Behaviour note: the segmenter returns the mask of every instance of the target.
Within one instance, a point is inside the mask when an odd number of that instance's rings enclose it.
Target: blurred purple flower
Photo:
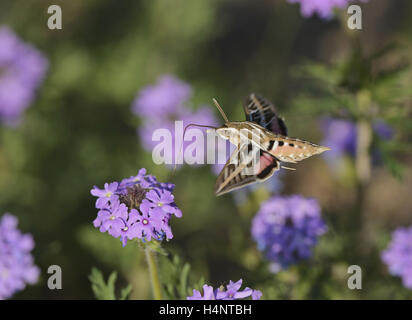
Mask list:
[[[157,83],[154,85],[144,87],[138,94],[132,106],[132,110],[138,117],[165,117],[165,115],[173,114],[184,109],[184,103],[192,96],[192,91],[191,86],[171,75],[164,75],[159,77]]]
[[[0,300],[6,299],[10,297],[15,293],[24,289],[27,284],[33,284],[37,282],[40,272],[38,267],[34,265],[33,258],[30,252],[34,247],[34,242],[32,236],[29,234],[22,234],[17,228],[18,221],[16,217],[6,212],[0,220]]]
[[[352,156],[354,156],[356,152],[356,141],[357,131],[355,123],[349,120],[328,118],[325,118],[322,122],[322,130],[324,133],[324,138],[321,144],[331,148],[330,152],[324,153],[324,157],[328,160],[332,162],[343,156],[345,154]]]
[[[376,120],[373,124],[373,129],[376,134],[382,139],[385,140],[389,140],[393,138],[394,132],[393,128],[391,127],[383,121],[381,120]]]
[[[39,87],[43,80],[48,66],[48,61],[42,53],[30,45],[24,42],[8,27],[0,27],[0,121],[9,126],[16,126],[20,121],[21,116],[24,110],[30,105],[34,98],[36,89]]]
[[[226,290],[219,289],[215,289],[211,286],[205,284],[203,287],[204,296],[197,290],[193,289],[193,295],[187,297],[187,300],[234,300],[243,299],[251,296],[253,300],[259,300],[263,294],[258,290],[253,290],[249,288],[245,288],[244,290],[239,291],[242,284],[242,278],[236,282],[230,281],[228,285],[226,286]]]
[[[93,221],[93,225],[102,232],[107,232],[112,236],[116,238],[120,238],[124,247],[128,241],[137,238],[144,241],[169,239],[174,238],[169,224],[171,216],[181,217],[183,212],[175,205],[173,193],[174,185],[169,183],[159,183],[155,177],[151,175],[146,175],[146,170],[142,167],[137,175],[124,179],[120,182],[105,183],[104,189],[100,189],[96,186],[91,190],[91,194],[97,197],[96,208],[99,209],[97,218]]]
[[[288,0],[289,3],[300,3],[301,15],[306,18],[316,14],[323,19],[330,19],[333,14],[333,10],[336,8],[342,9],[347,7],[352,0]],[[361,0],[362,2],[366,2],[368,0]]]
[[[383,251],[381,256],[384,263],[389,267],[389,271],[392,275],[401,277],[402,279],[403,285],[407,288],[412,290],[412,226],[408,228],[399,228],[393,232],[391,241],[387,249]]]
[[[194,141],[193,138],[189,141],[184,141],[180,152],[182,141],[184,127],[190,123],[215,126],[218,124],[210,106],[201,107],[194,111],[186,106],[192,92],[191,86],[171,75],[165,75],[160,77],[155,85],[145,87],[139,92],[132,105],[132,111],[143,120],[142,125],[138,128],[138,132],[143,148],[150,152],[161,142],[153,140],[153,133],[158,129],[166,129],[170,132],[172,145],[171,151],[172,163],[176,162],[178,156],[183,157],[185,151],[189,145],[193,145]],[[201,150],[200,159],[206,159],[205,151],[207,147],[206,142],[206,128],[195,128],[203,132],[203,146],[199,140],[194,146],[198,146],[195,150]],[[194,128],[189,128],[186,133],[186,140],[188,140],[191,132]],[[183,123],[176,122],[181,120]]]
[[[342,119],[326,118],[322,120],[321,128],[324,134],[324,138],[321,144],[332,148],[329,152],[322,154],[331,166],[340,158],[345,155],[353,157],[356,155],[356,150],[357,130],[356,125],[353,121]],[[382,120],[376,120],[372,126],[375,134],[381,139],[388,140],[392,138],[394,134],[393,129]],[[378,163],[379,153],[378,151],[373,154],[375,163]]]
[[[301,260],[310,258],[312,254],[312,247],[316,245],[319,236],[324,234],[327,228],[321,216],[321,210],[316,200],[296,195],[288,197],[274,196],[262,204],[260,210],[254,218],[252,224],[252,235],[258,245],[259,250],[263,251],[267,259],[271,261],[270,268],[272,272],[277,272]]]

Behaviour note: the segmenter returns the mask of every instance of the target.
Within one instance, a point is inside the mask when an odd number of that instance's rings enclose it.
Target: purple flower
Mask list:
[[[288,0],[289,3],[300,3],[301,7],[301,15],[304,17],[309,17],[315,14],[318,14],[320,18],[325,19],[330,19],[333,14],[333,10],[336,8],[342,9],[348,6],[350,2],[353,2],[353,0]],[[362,0],[362,2],[366,2],[368,0]]]
[[[143,167],[136,176],[124,179],[120,182],[105,183],[104,189],[100,189],[96,186],[91,190],[91,194],[97,197],[96,208],[99,209],[97,217],[92,224],[102,232],[107,232],[112,236],[116,238],[120,238],[124,247],[128,240],[137,239],[144,241],[171,239],[174,237],[170,227],[170,220],[171,216],[181,217],[183,212],[175,205],[173,193],[174,185],[169,183],[159,183],[155,177],[151,175],[146,175],[146,171]]]
[[[189,110],[182,110],[170,115],[164,114],[165,118],[146,118],[144,124],[138,128],[138,132],[143,148],[150,152],[161,142],[164,140],[158,141],[154,141],[154,134],[156,130],[161,129],[167,130],[170,134],[170,147],[171,163],[174,164],[177,160],[178,157],[183,158],[185,152],[190,145],[200,151],[199,158],[204,160],[206,155],[204,151],[207,147],[206,142],[207,140],[206,129],[201,127],[197,128],[193,127],[186,130],[184,142],[183,139],[184,128],[191,123],[195,123],[205,125],[215,126],[216,124],[212,111],[208,108],[203,107],[195,111]],[[195,138],[189,138],[192,134],[194,135],[196,131],[202,132],[203,140],[202,142],[199,138],[195,143]]]
[[[322,122],[322,130],[324,134],[324,139],[320,144],[328,146],[332,149],[323,155],[330,165],[335,165],[338,159],[346,155],[353,157],[356,155],[357,141],[357,129],[356,124],[352,121],[343,119],[325,118]],[[374,133],[381,139],[388,140],[392,138],[394,134],[393,129],[382,120],[376,120],[372,125]],[[379,159],[379,152],[374,152],[374,160]],[[374,162],[378,164],[378,161]]]
[[[123,179],[121,184],[119,185],[119,189],[126,190],[127,187],[132,186],[136,183],[144,184],[143,188],[144,187],[148,187],[151,183],[155,183],[156,182],[156,178],[152,176],[150,180],[148,181],[147,182],[145,178],[146,174],[146,170],[147,169],[143,168],[142,169],[141,168],[136,176],[132,176],[129,178]]]
[[[373,129],[376,134],[382,139],[385,140],[389,140],[393,138],[394,132],[393,128],[388,125],[388,124],[381,120],[378,120],[373,123]]]
[[[242,278],[240,280],[236,282],[230,281],[228,285],[226,286],[226,290],[220,289],[222,288],[215,289],[211,286],[205,284],[203,287],[203,295],[197,290],[193,288],[193,295],[187,297],[187,300],[232,300],[243,299],[251,296],[253,300],[259,300],[263,294],[258,290],[254,290],[247,288],[240,290],[242,283]]]
[[[273,272],[277,272],[301,260],[310,258],[312,253],[312,248],[316,245],[319,236],[325,233],[327,228],[321,216],[321,210],[316,200],[296,195],[287,197],[274,196],[262,204],[260,210],[254,218],[252,224],[252,235],[258,245],[258,248],[265,253],[266,258],[271,262],[270,268]]]
[[[354,156],[356,152],[356,143],[357,131],[356,124],[350,120],[327,118],[322,121],[322,130],[324,133],[325,138],[321,143],[321,145],[325,145],[331,148],[330,152],[324,153],[324,157],[329,161],[333,162],[341,157],[345,154],[352,156]]]
[[[150,242],[151,238],[157,239],[159,234],[156,234],[156,230],[161,230],[164,232],[162,229],[164,222],[165,216],[164,212],[160,209],[154,209],[156,210],[151,210],[149,215],[149,210],[142,210],[140,215],[134,224],[130,226],[131,233],[135,234],[137,238],[146,238],[144,239]]]
[[[119,197],[114,193],[119,190],[118,189],[119,184],[117,182],[114,182],[110,183],[105,183],[104,185],[104,189],[100,189],[96,186],[91,190],[91,194],[99,198],[96,201],[96,208],[100,209],[104,208],[111,202],[113,203]]]
[[[23,112],[31,103],[35,96],[35,92],[42,82],[44,78],[48,65],[48,61],[43,54],[29,44],[23,42],[9,27],[0,27],[0,121],[9,126],[16,126],[20,121],[21,116]]]
[[[166,115],[174,113],[183,108],[183,104],[192,96],[192,91],[191,86],[171,75],[164,75],[160,77],[155,85],[145,87],[138,93],[132,106],[132,110],[138,117],[163,117]]]
[[[216,293],[217,300],[229,300],[242,299],[252,295],[253,290],[249,288],[247,288],[243,289],[245,290],[239,291],[242,284],[242,279],[238,280],[240,281],[234,282],[230,281],[226,288],[228,289],[225,291],[218,290],[217,295]]]
[[[253,290],[252,294],[251,297],[252,295],[252,300],[260,300],[262,296],[262,292],[258,290]]]
[[[214,288],[205,284],[204,286],[203,284],[203,289],[204,295],[202,296],[200,292],[198,290],[194,289],[193,290],[193,295],[187,297],[187,300],[216,300],[216,296]]]
[[[166,213],[173,214],[177,213],[177,215],[181,215],[181,212],[180,212],[176,210],[176,206],[174,204],[174,197],[172,193],[170,191],[157,189],[158,190],[151,190],[147,193],[146,197],[149,201],[146,204],[150,206],[152,209],[157,208],[159,208]]]
[[[186,140],[183,142],[183,131],[185,126],[191,123],[206,125],[216,126],[217,122],[211,108],[208,106],[201,107],[194,111],[187,106],[192,91],[189,85],[170,75],[166,75],[159,78],[156,84],[152,86],[147,86],[140,91],[132,105],[132,111],[141,118],[143,123],[137,130],[142,144],[143,148],[150,152],[161,143],[166,143],[162,141],[155,141],[154,136],[155,131],[159,129],[166,129],[170,136],[170,149],[167,153],[171,158],[169,164],[173,164],[177,161],[177,157],[183,157],[188,147],[194,147],[187,152],[192,151],[200,159],[205,162],[206,156],[204,151],[207,147],[206,142],[206,128],[189,128],[186,132]],[[194,142],[196,138],[190,138],[191,134],[195,132],[194,130],[200,130],[203,138],[203,142],[199,139]],[[196,152],[200,153],[198,156]]]
[[[0,300],[6,299],[10,297],[15,293],[24,289],[27,284],[33,284],[37,282],[40,272],[38,267],[34,265],[32,256],[30,252],[34,247],[34,242],[32,236],[29,234],[22,234],[17,228],[18,221],[16,217],[7,213],[2,216],[0,220]]]
[[[401,277],[404,286],[407,288],[412,290],[412,226],[408,228],[399,228],[393,232],[391,241],[387,249],[382,252],[382,259],[385,264],[389,267],[389,271],[392,275]]]
[[[101,209],[98,213],[99,222],[93,223],[100,226],[100,231],[104,232],[108,231],[112,235],[117,238],[120,234],[120,230],[124,225],[123,221],[126,221],[128,218],[128,210],[127,206],[123,203],[121,203],[117,198],[116,200],[110,201],[105,209]]]

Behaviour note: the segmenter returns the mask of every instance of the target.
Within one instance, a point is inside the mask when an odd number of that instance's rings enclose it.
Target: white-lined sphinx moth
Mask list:
[[[277,116],[274,105],[264,98],[252,93],[246,99],[244,105],[244,109],[246,117],[246,121],[230,122],[223,111],[215,99],[213,100],[225,121],[224,125],[215,129],[217,134],[224,139],[228,140],[237,147],[228,160],[218,176],[215,185],[215,193],[218,196],[256,182],[261,182],[266,180],[272,176],[274,172],[282,168],[294,170],[294,169],[281,166],[281,162],[296,163],[313,155],[322,153],[330,148],[317,145],[310,142],[287,136],[287,129],[283,120]],[[249,154],[254,150],[254,154]],[[257,163],[254,159],[258,159]]]

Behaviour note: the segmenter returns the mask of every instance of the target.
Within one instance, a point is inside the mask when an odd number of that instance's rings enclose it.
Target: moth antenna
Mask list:
[[[296,170],[296,168],[286,167],[285,166],[281,166],[281,168],[294,171]]]
[[[185,134],[187,129],[192,126],[204,127],[209,128],[216,129],[214,130],[218,129],[217,127],[206,125],[202,125],[193,123],[189,123],[191,124],[186,125],[184,129],[183,134],[182,141],[179,150],[178,158],[176,159],[175,160],[174,168],[172,172],[172,176],[174,175],[177,167],[177,159],[179,159],[181,154],[184,141]]]
[[[225,123],[228,123],[229,121],[226,115],[221,107],[215,98],[212,99],[212,100],[222,116],[225,121]]]

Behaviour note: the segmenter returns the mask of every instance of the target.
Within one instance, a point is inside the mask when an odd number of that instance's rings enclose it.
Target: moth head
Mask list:
[[[222,138],[226,140],[228,140],[233,134],[233,128],[228,127],[227,125],[223,125],[222,127],[216,129],[216,133]]]

